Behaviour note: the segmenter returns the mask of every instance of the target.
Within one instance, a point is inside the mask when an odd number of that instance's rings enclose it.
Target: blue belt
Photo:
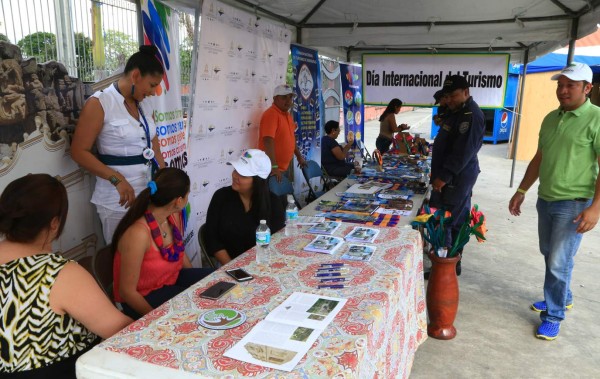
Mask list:
[[[141,155],[131,156],[118,156],[110,155],[98,154],[98,158],[102,163],[106,165],[117,166],[123,166],[143,164],[147,164],[148,160]]]

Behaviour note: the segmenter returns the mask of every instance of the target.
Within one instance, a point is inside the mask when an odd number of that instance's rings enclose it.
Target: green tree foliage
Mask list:
[[[25,57],[35,57],[38,63],[42,63],[48,61],[57,59],[56,37],[53,33],[45,32],[38,32],[27,35],[17,43]]]
[[[9,43],[11,42],[7,36],[1,33],[0,34],[0,41],[9,42]]]
[[[190,72],[191,74],[193,43],[187,36],[182,42],[179,47],[179,55],[180,65],[181,81],[182,85],[190,84],[191,77]]]
[[[113,30],[106,30],[104,34],[104,38],[106,58],[106,69],[111,70],[115,70],[120,66],[124,66],[129,57],[138,50],[139,46],[135,39],[131,36],[122,32]]]
[[[75,51],[77,64],[77,68],[78,76],[80,80],[88,82],[93,81],[93,66],[92,43],[91,39],[82,33],[75,33],[74,37],[75,39]]]

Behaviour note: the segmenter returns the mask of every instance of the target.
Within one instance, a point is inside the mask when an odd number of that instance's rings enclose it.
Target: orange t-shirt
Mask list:
[[[155,290],[167,285],[173,285],[177,280],[179,273],[183,266],[183,259],[185,252],[181,253],[178,261],[174,262],[170,262],[164,259],[155,243],[153,241],[150,247],[145,253],[140,269],[139,277],[136,289],[143,297]],[[113,265],[113,294],[115,302],[124,302],[119,293],[120,285],[121,257],[121,253],[117,250],[115,254]],[[172,215],[168,218],[181,230],[182,223],[181,220],[181,215]],[[150,236],[150,228],[143,217],[135,222],[144,225],[148,230]]]
[[[276,163],[281,171],[286,171],[293,157],[295,146],[295,124],[290,113],[281,111],[277,106],[273,105],[262,114],[259,131],[259,149],[265,151],[263,137],[273,137],[275,144],[275,153]]]

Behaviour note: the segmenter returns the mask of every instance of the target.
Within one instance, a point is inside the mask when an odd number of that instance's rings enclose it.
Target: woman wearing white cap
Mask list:
[[[255,231],[261,219],[265,219],[273,234],[285,226],[285,214],[282,204],[276,195],[270,192],[267,180],[271,171],[271,162],[269,158],[263,151],[256,149],[249,149],[243,153],[239,159],[230,163],[234,168],[232,175],[232,185],[217,190],[213,195],[207,213],[205,240],[208,254],[212,255],[222,264],[227,263],[255,245]]]

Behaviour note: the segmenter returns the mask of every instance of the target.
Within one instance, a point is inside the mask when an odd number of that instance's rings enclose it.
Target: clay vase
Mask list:
[[[438,257],[431,251],[429,255],[432,265],[427,287],[426,300],[429,320],[428,329],[428,335],[433,338],[447,340],[454,338],[456,335],[456,330],[453,324],[457,313],[459,300],[459,294],[458,279],[456,275],[456,264],[460,260],[460,256],[449,258],[442,258]]]

